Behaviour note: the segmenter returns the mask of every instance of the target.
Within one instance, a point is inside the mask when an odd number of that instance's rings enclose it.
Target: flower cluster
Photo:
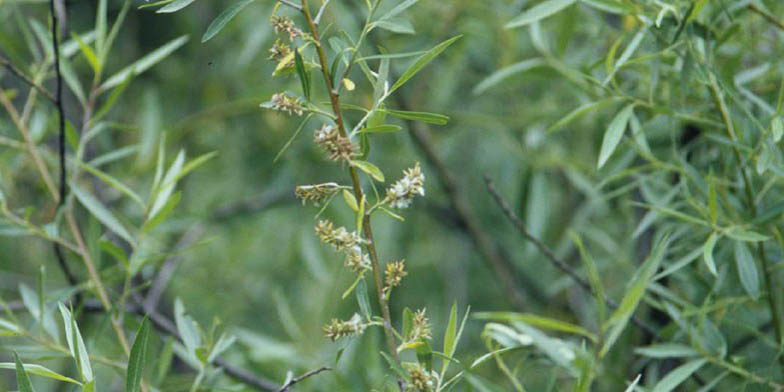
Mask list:
[[[404,259],[399,261],[391,262],[386,264],[385,269],[385,280],[384,295],[388,298],[392,288],[399,286],[402,280],[407,274],[405,270],[405,263]]]
[[[428,341],[432,336],[428,318],[426,316],[426,309],[423,308],[415,312],[414,315],[411,330],[407,338],[408,341],[415,341],[423,339]]]
[[[323,330],[326,337],[333,341],[335,341],[343,337],[360,335],[365,330],[368,324],[363,323],[360,315],[355,313],[351,319],[344,321],[336,319],[332,319],[330,323],[324,326]]]
[[[425,196],[424,185],[425,177],[421,170],[418,161],[415,166],[404,171],[404,177],[387,189],[387,194],[385,200],[391,207],[396,208],[404,209],[409,207],[416,195]]]
[[[354,232],[349,232],[343,227],[334,228],[332,221],[320,220],[315,227],[316,234],[322,242],[332,245],[337,251],[341,251],[352,248],[357,245],[359,245],[362,241],[358,233]]]
[[[295,187],[295,196],[301,200],[303,205],[308,201],[313,202],[316,206],[339,190],[339,184],[332,182],[327,183],[310,185],[303,185]]]
[[[344,263],[351,270],[358,273],[362,273],[371,268],[371,262],[368,254],[363,252],[360,246],[363,241],[357,232],[350,232],[343,227],[335,228],[332,222],[320,220],[315,227],[316,234],[322,242],[332,245],[338,251],[343,251],[346,256]]]
[[[269,55],[268,59],[273,60],[279,62],[283,60],[288,56],[292,55],[292,50],[290,46],[279,39],[276,39],[275,43],[268,51]],[[294,65],[293,56],[288,60],[288,63],[284,66],[288,67]]]
[[[335,161],[338,160],[349,161],[356,153],[356,147],[348,138],[341,136],[336,127],[324,123],[321,127],[314,132],[314,143],[315,143],[328,153],[328,158]]]
[[[362,251],[360,246],[356,245],[346,251],[346,259],[344,263],[347,267],[353,271],[358,273],[367,270],[371,269],[371,262],[368,254],[363,252]]]
[[[270,20],[276,34],[284,33],[288,34],[290,41],[294,41],[294,39],[303,35],[303,32],[295,26],[294,22],[290,18],[283,16],[272,16]]]
[[[403,365],[408,372],[411,381],[411,385],[405,391],[412,391],[423,392],[432,391],[434,388],[438,379],[438,374],[434,371],[429,372],[418,363],[404,363]]]
[[[290,115],[295,114],[299,116],[303,115],[305,109],[303,106],[301,101],[296,97],[286,95],[282,93],[277,93],[272,96],[269,104],[272,109],[288,113]]]

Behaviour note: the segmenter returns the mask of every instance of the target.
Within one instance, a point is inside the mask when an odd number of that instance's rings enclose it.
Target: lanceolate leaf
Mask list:
[[[514,75],[546,64],[542,59],[535,58],[522,61],[518,63],[507,66],[495,72],[476,85],[473,90],[473,94],[478,95],[482,93],[506,79]]]
[[[128,66],[106,80],[99,88],[100,91],[105,91],[122,83],[132,74],[138,75],[147,70],[165,58],[177,49],[184,45],[188,40],[188,36],[182,36],[167,43]]]
[[[605,132],[599,156],[597,167],[601,168],[606,162],[615,150],[620,141],[627,126],[634,109],[634,104],[629,104],[616,114]]]
[[[713,232],[708,238],[705,243],[703,247],[703,259],[709,271],[715,276],[717,275],[717,271],[713,257],[713,250],[718,239],[718,236],[716,232]]]
[[[415,61],[400,77],[389,90],[388,94],[390,94],[396,90],[412,78],[423,68],[463,35],[459,35],[442,42],[429,50]]]
[[[528,25],[557,13],[576,2],[576,0],[546,0],[532,7],[506,24],[505,28],[509,29]]]
[[[232,5],[226,9],[217,17],[211,22],[203,36],[201,42],[203,43],[208,41],[220,32],[226,25],[230,21],[246,6],[256,0],[242,0]]]
[[[157,10],[156,13],[172,13],[180,10],[186,7],[196,0],[174,0],[174,1]]]
[[[741,242],[735,242],[735,257],[736,265],[740,281],[744,289],[754,300],[758,299],[760,294],[759,283],[759,278],[756,263],[745,243]]]
[[[126,372],[126,392],[137,392],[140,390],[142,378],[144,371],[150,332],[149,320],[145,317],[138,331],[134,342],[131,351]]]
[[[625,328],[633,314],[651,282],[652,278],[659,267],[666,251],[670,239],[666,236],[657,243],[644,263],[637,271],[631,281],[625,294],[618,307],[606,323],[610,327],[605,343],[600,352],[600,356],[604,356],[612,346]]]
[[[655,385],[652,391],[655,392],[669,392],[675,389],[695,372],[701,368],[707,361],[706,359],[698,359],[686,363],[678,367],[670,372]]]
[[[111,211],[110,211],[96,198],[76,184],[71,184],[71,189],[77,200],[92,214],[103,224],[130,244],[134,246],[136,243],[133,237],[114,215]]]
[[[19,392],[34,392],[31,381],[17,353],[14,350],[13,355],[15,361],[16,375]]]

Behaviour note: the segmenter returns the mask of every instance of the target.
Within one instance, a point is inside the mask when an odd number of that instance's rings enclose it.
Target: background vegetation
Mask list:
[[[395,316],[406,307],[425,306],[434,330],[433,348],[441,346],[453,302],[461,314],[471,309],[451,373],[466,370],[455,390],[625,390],[640,374],[636,390],[782,390],[781,275],[783,198],[781,148],[784,89],[784,4],[776,1],[597,0],[565,1],[452,0],[415,2],[392,27],[371,32],[361,54],[417,52],[462,33],[462,37],[390,98],[388,107],[446,114],[446,126],[390,118],[404,131],[374,136],[370,159],[391,178],[418,160],[426,176],[426,197],[415,201],[402,223],[380,213],[372,220],[383,260],[405,259],[409,274],[389,303]],[[293,187],[343,176],[337,165],[325,165],[308,127],[274,160],[300,124],[282,113],[258,107],[278,91],[301,91],[297,73],[273,79],[276,63],[266,58],[276,36],[268,23],[275,1],[251,1],[216,35],[202,44],[205,30],[233,4],[200,0],[172,14],[135,2],[124,12],[123,2],[67,1],[67,31],[62,35],[65,76],[63,95],[70,173],[81,170],[60,210],[31,155],[12,112],[18,112],[29,137],[57,183],[58,122],[55,89],[48,1],[0,0],[0,86],[6,101],[0,116],[0,297],[6,313],[0,320],[3,368],[0,389],[18,390],[12,350],[26,363],[38,364],[82,382],[85,369],[60,330],[67,311],[56,306],[78,292],[84,301],[74,311],[100,390],[123,390],[126,358],[111,326],[119,324],[134,341],[150,288],[163,290],[152,324],[145,377],[151,388],[186,391],[198,376],[207,390],[251,390],[283,384],[287,377],[325,366],[332,368],[294,386],[303,390],[384,390],[396,377],[379,353],[385,346],[380,328],[335,344],[323,336],[322,326],[333,318],[347,319],[358,309],[353,297],[339,298],[354,278],[312,232],[318,207],[301,206]],[[82,256],[64,249],[65,259],[78,282],[69,284],[52,249],[51,237],[74,238],[66,210],[72,210],[113,305],[126,311],[106,316]],[[324,16],[328,36],[338,35],[338,26],[356,38],[368,10],[363,0],[333,1]],[[203,332],[203,342],[171,339],[176,318],[197,320]],[[181,150],[195,169],[173,182],[155,172],[175,163]],[[147,213],[173,183],[177,186],[165,220],[156,223]],[[80,387],[38,375],[27,369],[37,390],[76,391]],[[372,90],[360,87],[341,96],[356,104],[372,105]],[[150,68],[113,76],[149,53],[161,55]],[[322,214],[349,223],[353,219],[339,199]],[[400,76],[415,56],[392,60],[390,73]],[[106,45],[113,23],[126,11],[113,45]],[[134,242],[136,251],[125,261],[117,244]],[[102,34],[99,4],[107,4],[107,27]],[[358,83],[365,78],[357,67],[349,76]],[[490,351],[493,355],[469,370],[470,364]],[[49,91],[36,93],[25,77]],[[385,11],[402,2],[386,0]],[[304,28],[296,13],[282,9]]]

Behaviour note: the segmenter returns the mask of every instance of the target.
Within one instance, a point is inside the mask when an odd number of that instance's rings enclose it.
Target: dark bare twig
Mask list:
[[[55,95],[53,98],[57,111],[58,117],[58,152],[60,168],[59,175],[60,178],[58,208],[62,207],[65,201],[67,191],[66,182],[65,141],[65,119],[62,95],[62,76],[60,66],[59,53],[58,26],[61,31],[66,31],[66,25],[63,19],[66,11],[64,3],[60,2],[56,4],[57,0],[50,0],[50,11],[52,19],[52,43],[54,59],[54,69],[56,78],[56,86]],[[54,250],[57,261],[65,276],[69,284],[72,286],[78,285],[78,281],[68,265],[61,248],[58,243],[54,243]],[[75,299],[76,304],[81,303],[82,297],[81,293],[77,292]]]
[[[294,385],[308,378],[316,375],[322,372],[332,370],[330,367],[324,367],[319,368],[309,371],[298,377],[292,378],[285,382],[277,392],[286,392]]]
[[[31,79],[23,72],[10,63],[10,61],[3,57],[0,57],[0,65],[2,65],[18,78],[26,84],[42,93],[47,99],[56,104],[56,98],[45,88],[37,84]]]
[[[503,212],[505,216],[509,219],[524,238],[534,244],[537,249],[555,266],[561,270],[574,280],[580,288],[587,292],[592,293],[593,291],[591,287],[573,268],[563,261],[559,259],[549,247],[528,231],[525,225],[499,193],[490,177],[485,176],[485,180],[488,192],[491,194]],[[632,322],[646,333],[652,336],[657,336],[656,330],[640,319],[633,315]],[[615,310],[618,306],[617,302],[609,298],[604,298],[606,304]]]
[[[288,201],[294,201],[292,187],[288,187],[288,189],[284,189],[265,191],[255,196],[224,205],[219,208],[211,215],[210,219],[217,221],[222,221],[237,215],[261,211],[269,207]]]

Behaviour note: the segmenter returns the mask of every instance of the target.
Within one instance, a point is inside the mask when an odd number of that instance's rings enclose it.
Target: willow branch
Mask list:
[[[322,372],[332,370],[328,367],[322,367],[320,368],[309,371],[298,377],[292,378],[281,387],[277,392],[287,392],[293,386],[298,383],[303,381],[308,378],[316,375]]]
[[[383,293],[383,285],[381,275],[381,268],[379,263],[369,215],[365,214],[363,218],[363,233],[367,242],[366,247],[371,261],[372,273],[376,289],[376,293],[384,322],[384,331],[390,354],[397,362],[398,358],[391,322],[391,317],[388,304]],[[319,31],[312,18],[307,2],[302,3],[302,13],[308,25],[318,55],[323,78],[329,95],[333,113],[336,117],[335,121],[339,132],[342,137],[347,138],[348,136],[343,119],[338,95],[333,85],[330,73],[330,66],[320,41]],[[353,166],[349,166],[348,169],[354,193],[356,200],[365,200],[364,195],[357,172]]]
[[[555,266],[569,276],[582,290],[595,295],[589,283],[585,280],[570,266],[565,262],[557,257],[550,248],[530,232],[522,221],[503,198],[496,188],[492,180],[486,176],[485,178],[487,189],[501,209],[504,214],[511,222],[524,238],[533,244],[545,257],[549,261]],[[656,330],[640,319],[633,315],[632,322],[652,337],[657,335]],[[618,306],[617,302],[605,296],[604,301],[609,307],[616,309]]]
[[[26,84],[31,87],[37,90],[41,93],[48,99],[55,104],[56,100],[52,93],[47,90],[42,86],[41,86],[31,79],[23,72],[17,68],[12,64],[5,57],[0,57],[0,65],[2,65],[18,78]]]

